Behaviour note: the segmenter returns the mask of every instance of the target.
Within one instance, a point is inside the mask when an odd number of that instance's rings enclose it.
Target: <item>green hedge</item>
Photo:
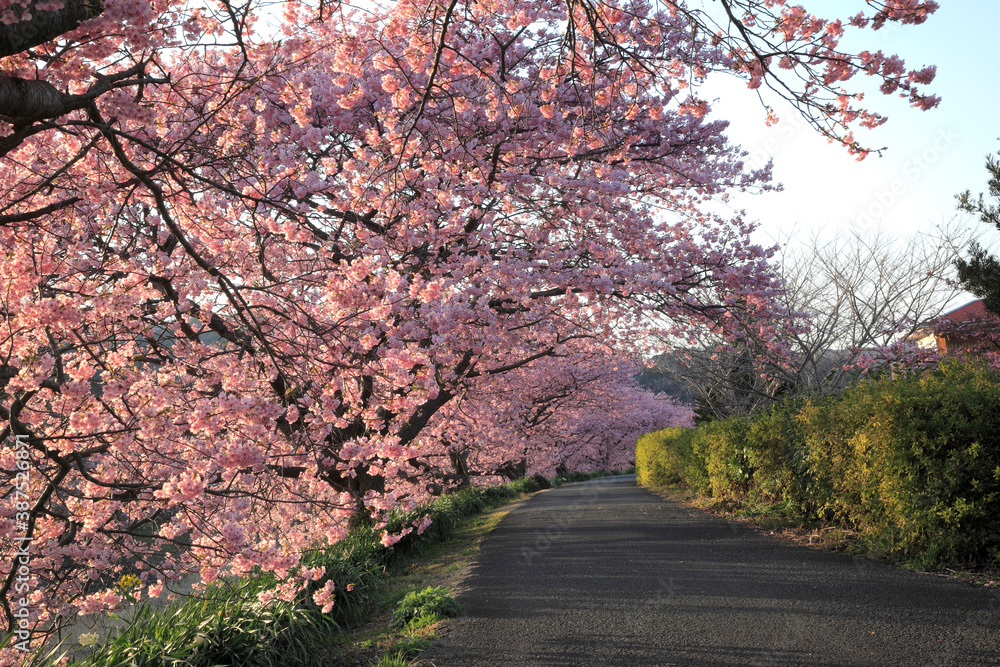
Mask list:
[[[636,461],[640,483],[647,485],[684,485],[696,492],[739,506],[754,507],[784,502],[799,519],[832,522],[853,529],[881,552],[900,556],[925,567],[968,561],[1000,561],[1000,372],[972,362],[947,361],[934,371],[897,380],[880,378],[860,383],[837,395],[791,401],[749,418],[732,418],[689,429],[668,429],[645,435],[637,442]]]

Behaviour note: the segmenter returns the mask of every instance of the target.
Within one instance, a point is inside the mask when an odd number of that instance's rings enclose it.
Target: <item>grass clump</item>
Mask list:
[[[269,667],[280,665],[291,667],[320,667],[328,656],[330,635],[337,628],[329,618],[293,602],[260,602],[256,594],[261,591],[259,582],[253,581],[238,587],[219,585],[209,587],[203,596],[184,600],[156,610],[144,605],[138,607],[129,624],[96,647],[90,655],[71,663],[75,667],[214,667],[220,665],[239,665],[243,667]]]
[[[420,636],[408,636],[397,642],[377,661],[369,663],[372,667],[406,667],[411,664],[412,659],[416,657],[420,652],[427,650],[430,646],[429,640]]]
[[[445,618],[457,616],[463,609],[445,589],[437,587],[427,587],[421,591],[408,593],[402,600],[393,614],[390,628],[398,630],[408,626],[415,627],[421,627],[432,624]]]

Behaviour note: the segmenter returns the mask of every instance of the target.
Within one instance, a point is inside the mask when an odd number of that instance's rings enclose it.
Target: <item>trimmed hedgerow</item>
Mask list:
[[[744,507],[783,503],[803,519],[838,523],[853,530],[887,554],[900,556],[926,568],[957,562],[1000,561],[1000,372],[970,361],[946,361],[930,373],[893,380],[886,376],[857,384],[839,394],[792,401],[751,417],[716,421],[694,429],[668,429],[643,436],[637,444],[636,461],[640,483],[648,485],[684,485],[699,494]]]

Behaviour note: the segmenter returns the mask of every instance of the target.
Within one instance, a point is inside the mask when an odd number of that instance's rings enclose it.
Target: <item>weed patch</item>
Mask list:
[[[423,627],[443,619],[459,615],[462,609],[448,591],[439,587],[428,587],[419,592],[412,592],[406,595],[399,604],[394,613],[390,625],[392,629],[400,630],[407,626],[416,627]]]

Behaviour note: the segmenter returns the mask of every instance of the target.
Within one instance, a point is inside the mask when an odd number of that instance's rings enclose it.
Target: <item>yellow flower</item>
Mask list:
[[[137,575],[123,575],[119,580],[116,587],[118,592],[121,594],[126,594],[140,587],[142,583],[140,578]]]

